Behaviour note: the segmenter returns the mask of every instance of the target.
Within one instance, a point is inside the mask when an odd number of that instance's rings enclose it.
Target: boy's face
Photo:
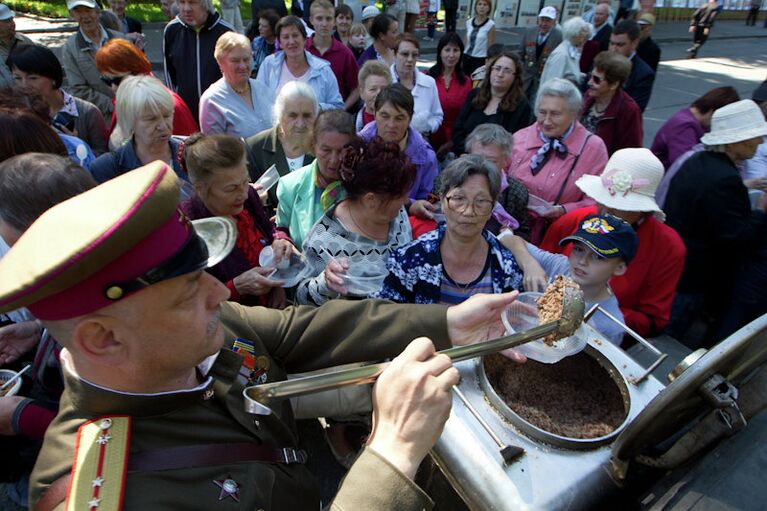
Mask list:
[[[334,24],[334,11],[330,9],[315,8],[310,17],[310,20],[317,34],[326,37],[331,36]]]
[[[620,275],[625,273],[626,265],[622,258],[604,258],[596,253],[583,243],[578,241],[574,241],[572,250],[568,258],[570,268],[573,280],[581,286],[588,287],[592,287],[606,284],[613,275]]]

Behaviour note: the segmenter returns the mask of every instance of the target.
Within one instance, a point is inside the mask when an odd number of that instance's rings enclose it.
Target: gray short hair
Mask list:
[[[590,38],[592,32],[591,25],[585,21],[580,17],[573,17],[565,22],[562,26],[562,34],[563,40],[571,41],[575,37],[576,37],[586,32]]]
[[[309,85],[304,82],[296,81],[291,81],[283,86],[276,98],[273,110],[273,121],[274,125],[278,125],[283,112],[287,103],[301,98],[305,98],[311,100],[314,106],[315,118],[319,113],[320,109],[315,92]]]
[[[582,107],[582,96],[580,92],[574,84],[568,80],[561,78],[552,78],[540,86],[536,97],[535,106],[536,114],[543,96],[548,96],[564,98],[567,103],[568,109],[573,115],[577,115],[580,111]]]
[[[473,145],[478,143],[484,146],[495,145],[507,156],[511,154],[513,147],[513,136],[508,131],[498,124],[489,123],[485,123],[477,126],[468,136],[465,142],[465,147],[468,152],[471,152]]]
[[[121,83],[117,91],[115,107],[117,114],[117,124],[124,141],[133,136],[136,121],[144,112],[153,111],[168,112],[172,115],[174,111],[174,100],[169,90],[156,78],[150,75],[138,75],[125,78]],[[113,143],[118,145],[118,140],[112,139]]]
[[[500,174],[493,164],[479,156],[466,154],[453,161],[444,169],[440,175],[440,197],[444,198],[451,189],[461,186],[470,175],[478,175],[485,176],[488,181],[490,194],[493,201],[496,201],[500,192],[501,183]]]

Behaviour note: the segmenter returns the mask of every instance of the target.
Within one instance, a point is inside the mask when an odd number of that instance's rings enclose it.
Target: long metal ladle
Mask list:
[[[277,382],[246,387],[243,391],[246,412],[259,415],[269,415],[273,411],[268,407],[273,403],[281,400],[353,385],[362,385],[374,382],[388,366],[390,362],[384,362],[344,369],[336,371],[330,370],[321,374]],[[456,362],[495,353],[539,339],[553,333],[556,340],[571,336],[582,322],[585,308],[582,291],[567,287],[563,299],[563,311],[560,319],[548,322],[525,331],[474,344],[454,347],[437,352],[446,355]]]

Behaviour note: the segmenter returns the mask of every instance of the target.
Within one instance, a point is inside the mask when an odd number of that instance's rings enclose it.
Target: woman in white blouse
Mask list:
[[[419,42],[412,34],[403,33],[398,36],[395,51],[395,63],[390,67],[394,83],[400,83],[412,92],[414,103],[414,112],[411,123],[412,127],[424,136],[430,135],[440,127],[443,119],[443,113],[435,81],[432,77],[417,70],[416,65],[420,50]]]
[[[568,80],[578,87],[582,84],[585,74],[581,72],[580,67],[581,52],[585,43],[591,36],[591,25],[587,23],[580,17],[574,17],[564,23],[562,29],[563,41],[555,48],[546,61],[539,84],[543,84],[553,78],[562,78]]]

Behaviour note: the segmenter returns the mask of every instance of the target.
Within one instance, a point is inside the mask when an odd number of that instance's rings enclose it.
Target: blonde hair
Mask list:
[[[365,81],[371,76],[377,76],[384,77],[390,86],[392,82],[392,76],[388,67],[384,64],[376,60],[367,60],[358,73],[358,83],[360,87],[364,87]]]
[[[174,100],[169,90],[156,78],[150,75],[138,75],[125,78],[121,83],[116,94],[117,126],[109,140],[116,148],[133,136],[137,119],[147,111],[160,112],[164,113],[168,112],[172,115],[174,111]]]
[[[368,35],[368,31],[362,23],[357,22],[352,24],[350,28],[350,32],[349,32],[351,36],[358,35],[362,35],[366,36]]]
[[[232,31],[228,31],[219,37],[216,43],[214,51],[214,58],[218,61],[231,51],[237,48],[243,48],[247,50],[251,49],[250,43],[246,36]]]

